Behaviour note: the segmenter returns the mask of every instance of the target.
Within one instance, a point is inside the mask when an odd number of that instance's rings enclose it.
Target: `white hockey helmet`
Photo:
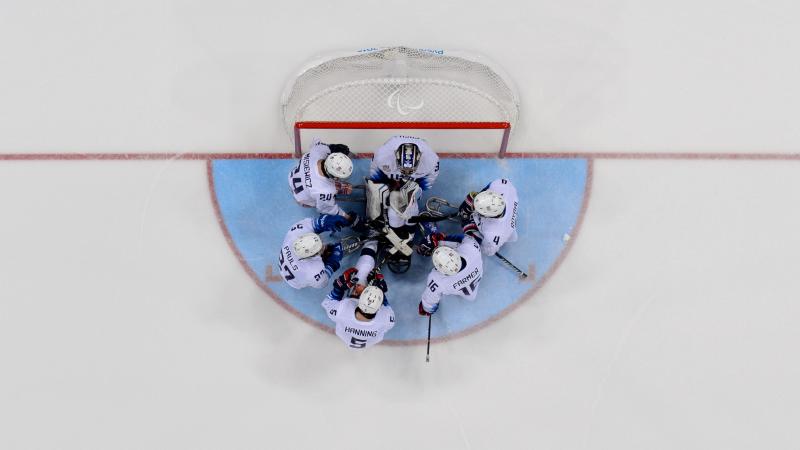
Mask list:
[[[462,259],[459,253],[454,249],[448,246],[440,245],[433,251],[432,258],[434,268],[441,273],[448,276],[457,274],[461,269],[462,263]]]
[[[320,236],[314,233],[306,233],[295,239],[292,245],[295,253],[299,259],[303,259],[315,256],[321,253],[323,246]]]
[[[325,172],[331,177],[343,180],[349,178],[353,171],[353,163],[349,157],[341,153],[332,153],[325,158],[324,165]]]
[[[395,152],[396,162],[397,166],[402,174],[408,176],[412,175],[416,170],[420,163],[421,159],[421,152],[418,146],[413,143],[404,143],[399,146]]]
[[[500,195],[490,190],[485,190],[476,195],[473,201],[475,211],[482,216],[492,218],[500,216],[505,209],[506,204],[504,198]]]
[[[365,314],[375,314],[382,306],[384,295],[382,290],[376,286],[367,286],[361,293],[358,300],[358,308]]]

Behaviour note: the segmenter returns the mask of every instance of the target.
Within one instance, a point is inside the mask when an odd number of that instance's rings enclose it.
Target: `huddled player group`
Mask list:
[[[321,304],[335,325],[336,333],[351,349],[362,349],[378,343],[395,324],[395,315],[386,295],[388,288],[381,269],[384,264],[394,273],[405,273],[410,268],[412,251],[432,259],[433,267],[424,286],[420,285],[418,312],[422,317],[436,313],[443,295],[457,295],[471,301],[476,299],[483,272],[482,255],[494,255],[504,244],[517,240],[518,195],[512,183],[506,179],[494,180],[478,192],[469,192],[459,206],[442,201],[453,210],[446,214],[439,209],[426,208],[420,212],[420,194],[433,186],[440,172],[439,157],[422,138],[394,135],[375,152],[365,184],[355,186],[347,182],[353,172],[352,154],[347,145],[316,142],[288,175],[289,187],[295,200],[302,206],[316,209],[319,214],[316,218],[305,218],[295,223],[285,235],[279,257],[280,274],[292,288],[325,288],[333,278],[332,288]],[[446,235],[438,229],[440,220],[460,221],[462,233]],[[365,202],[365,215],[342,209],[336,199]],[[347,268],[334,279],[344,255],[360,250],[360,255],[354,267]],[[321,234],[326,232],[332,235],[348,227],[354,232],[337,242],[324,243]],[[363,190],[364,197],[353,196],[354,190]]]

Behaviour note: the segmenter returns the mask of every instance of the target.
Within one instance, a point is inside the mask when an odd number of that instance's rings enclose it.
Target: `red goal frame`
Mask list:
[[[303,144],[301,134],[302,130],[407,130],[459,130],[488,131],[497,130],[500,134],[497,156],[503,159],[506,154],[511,128],[510,122],[368,122],[326,121],[301,121],[294,124],[294,135],[295,157],[299,158],[302,154]]]

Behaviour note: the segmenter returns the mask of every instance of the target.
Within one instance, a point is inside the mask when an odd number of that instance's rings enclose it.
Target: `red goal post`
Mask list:
[[[408,135],[426,139],[438,153],[505,155],[510,137],[519,113],[519,97],[513,84],[503,70],[483,56],[468,52],[400,47],[383,47],[336,53],[318,57],[305,65],[287,85],[281,100],[285,127],[293,141],[297,157],[318,140],[328,143],[342,143],[359,153],[372,153],[392,135]]]

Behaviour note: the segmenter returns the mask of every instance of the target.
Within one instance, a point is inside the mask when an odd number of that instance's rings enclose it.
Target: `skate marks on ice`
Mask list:
[[[459,158],[442,156],[441,174],[434,187],[423,195],[423,203],[428,196],[435,195],[459,203],[468,191],[479,190],[495,178],[508,177],[518,189],[521,209],[518,226],[519,240],[502,248],[503,255],[531,274],[527,280],[521,281],[496,258],[484,256],[484,273],[477,300],[469,302],[457,297],[445,297],[434,317],[432,336],[435,340],[449,339],[475,331],[510,312],[521,302],[533,295],[556,269],[575,240],[589,199],[592,173],[592,160],[582,158],[518,158],[503,160],[492,158]],[[320,304],[328,289],[294,290],[281,280],[276,266],[278,251],[287,229],[298,219],[315,215],[314,210],[297,205],[288,191],[286,176],[297,160],[287,159],[241,159],[209,160],[207,168],[211,196],[222,231],[243,267],[268,296],[294,315],[319,328],[332,332],[332,328]],[[397,324],[386,336],[386,344],[416,344],[426,342],[427,321],[417,315],[417,306],[428,273],[432,268],[430,260],[414,254],[410,271],[400,276],[386,272],[389,289],[387,296],[396,313]],[[367,174],[369,161],[357,158],[353,180],[360,180]],[[341,203],[343,208],[363,214],[363,204]],[[358,253],[344,257],[342,268],[354,265]],[[443,221],[444,232],[459,232],[457,224]],[[338,237],[350,233],[346,229]]]

